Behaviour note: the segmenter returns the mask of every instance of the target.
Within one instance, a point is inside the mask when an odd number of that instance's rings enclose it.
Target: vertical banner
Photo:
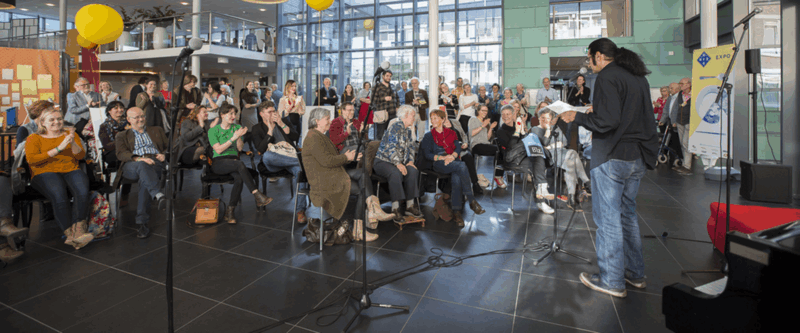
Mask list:
[[[729,102],[727,91],[724,91],[719,104],[715,103],[723,77],[732,58],[734,44],[695,50],[693,54],[691,110],[689,151],[705,158],[715,159],[727,157],[728,123]],[[727,83],[732,84],[735,80],[732,73]]]

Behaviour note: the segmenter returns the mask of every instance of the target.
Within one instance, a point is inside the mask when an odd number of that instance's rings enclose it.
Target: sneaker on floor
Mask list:
[[[583,284],[592,289],[598,291],[608,294],[615,297],[624,298],[627,296],[627,291],[624,289],[615,289],[609,288],[602,286],[599,274],[594,274],[590,275],[589,273],[583,272],[580,275],[580,279]]]
[[[307,217],[304,211],[298,211],[296,217],[297,223],[299,224],[303,224],[307,223]]]
[[[632,286],[639,289],[642,289],[646,287],[646,275],[641,278],[635,279],[628,276],[630,275],[626,273],[625,276],[625,281]]]
[[[269,179],[268,177],[268,181],[271,183],[274,183],[278,181],[278,177],[271,177]]]
[[[542,212],[546,214],[553,214],[554,212],[553,208],[550,207],[547,203],[543,202],[539,202],[538,204],[537,202],[537,208]]]
[[[687,168],[681,168],[677,170],[678,173],[682,175],[688,176],[693,174],[691,170]]]
[[[147,226],[146,224],[139,224],[139,226],[137,232],[137,238],[142,239],[148,238],[150,234],[150,230]]]

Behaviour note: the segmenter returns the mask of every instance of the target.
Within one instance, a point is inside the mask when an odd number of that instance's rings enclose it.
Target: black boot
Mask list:
[[[226,208],[226,211],[224,216],[224,220],[229,224],[235,224],[237,223],[234,212],[235,212],[235,206],[230,206]]]

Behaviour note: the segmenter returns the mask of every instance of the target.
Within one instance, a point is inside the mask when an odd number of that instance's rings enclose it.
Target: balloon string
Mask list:
[[[321,60],[322,38],[322,32],[321,23],[322,11],[317,11],[319,12],[318,19],[318,37],[320,46],[318,48],[318,68],[317,66],[318,74],[318,79],[317,86],[320,87],[322,86],[321,77]],[[316,98],[319,102],[317,106],[320,106],[322,101],[322,96],[318,96]],[[318,95],[320,90],[317,90]]]

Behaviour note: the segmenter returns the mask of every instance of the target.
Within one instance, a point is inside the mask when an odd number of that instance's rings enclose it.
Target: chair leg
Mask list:
[[[513,172],[512,187],[512,198],[511,209],[513,212],[514,206],[515,192],[515,188],[516,172]]]
[[[184,171],[182,168],[179,172],[179,176],[178,189],[180,191],[182,191],[182,187],[184,180]]]
[[[122,214],[120,214],[120,206],[121,190],[122,184],[115,189],[115,209],[114,213],[116,217],[117,221],[117,225],[121,225],[121,220]]]
[[[297,195],[296,197],[295,195],[294,202],[293,210],[294,212],[292,218],[292,223],[291,230],[293,236],[296,222],[297,206],[297,202],[299,195]],[[296,186],[298,191],[299,191],[299,182]]]
[[[320,245],[320,251],[324,250],[323,249],[324,223],[322,216],[323,218],[323,210],[321,206],[320,208],[320,224],[319,229],[320,235],[319,233]]]

